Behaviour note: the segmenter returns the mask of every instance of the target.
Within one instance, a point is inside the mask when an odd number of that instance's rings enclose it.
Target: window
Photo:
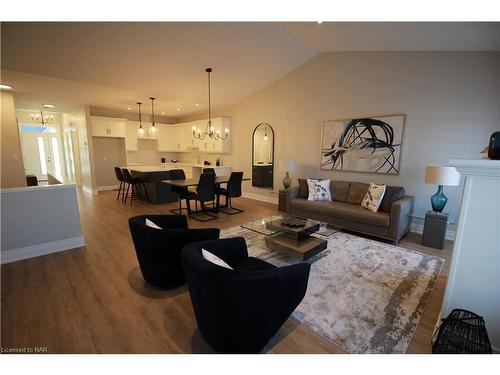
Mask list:
[[[51,137],[53,157],[55,166],[55,172],[58,176],[62,175],[61,170],[61,162],[58,142],[57,137]]]

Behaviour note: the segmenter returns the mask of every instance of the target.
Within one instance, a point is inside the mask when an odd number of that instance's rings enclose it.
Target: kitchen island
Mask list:
[[[134,164],[130,164],[126,167],[121,167],[134,171],[144,173],[151,172],[168,171],[174,169],[183,169],[185,174],[187,178],[199,178],[202,172],[203,168],[213,168],[217,176],[225,176],[231,174],[231,167],[227,166],[222,166],[208,165],[198,164],[180,163],[182,162],[175,163],[169,162],[171,163],[162,163],[155,165]]]

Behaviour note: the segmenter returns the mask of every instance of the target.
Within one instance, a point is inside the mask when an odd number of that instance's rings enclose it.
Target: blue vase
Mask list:
[[[290,177],[289,176],[289,172],[285,172],[285,176],[283,180],[283,184],[285,189],[287,189],[291,186],[291,182],[292,182]]]
[[[444,195],[443,190],[443,185],[439,185],[437,193],[432,196],[431,199],[432,210],[439,213],[442,212],[447,202],[447,197]]]

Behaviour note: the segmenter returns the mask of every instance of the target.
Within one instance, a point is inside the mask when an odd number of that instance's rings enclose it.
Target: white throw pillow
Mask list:
[[[368,190],[364,197],[362,201],[361,206],[370,210],[376,213],[383,199],[386,189],[386,185],[378,185],[371,182]]]
[[[145,225],[152,228],[159,229],[163,229],[157,225],[153,222],[148,219],[145,220]]]
[[[307,179],[308,188],[309,192],[308,199],[310,201],[332,201],[331,193],[330,188],[330,180],[321,180]]]
[[[202,249],[202,254],[203,258],[212,263],[225,268],[233,270],[233,268],[231,267],[224,261],[215,255],[208,251],[204,249]]]

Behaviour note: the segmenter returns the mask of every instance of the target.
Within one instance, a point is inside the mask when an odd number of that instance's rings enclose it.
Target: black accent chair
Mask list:
[[[145,182],[142,178],[132,177],[128,169],[124,168],[123,167],[122,171],[125,184],[127,184],[127,188],[125,192],[124,199],[125,204],[129,196],[130,187],[132,187],[130,195],[130,203],[132,206],[132,201],[135,199],[144,199],[143,192],[144,192],[146,200],[149,201],[145,184],[144,186]],[[137,192],[137,197],[136,195]]]
[[[242,196],[242,192],[241,188],[242,184],[243,172],[232,172],[228,181],[226,188],[220,186],[219,194],[225,196],[225,206],[219,210],[227,214],[236,214],[244,212],[244,210],[238,208],[232,207],[232,198],[240,197]]]
[[[210,221],[218,218],[217,216],[209,213],[209,211],[216,208],[216,188],[215,181],[216,177],[215,173],[208,172],[210,173],[201,173],[198,184],[196,187],[196,192],[188,191],[188,201],[189,217],[202,222]],[[189,205],[189,200],[195,200],[196,211],[191,211]],[[206,207],[207,202],[211,202],[211,207]],[[198,211],[198,200],[200,203],[200,208]]]
[[[174,287],[185,283],[185,277],[181,262],[181,251],[184,246],[193,242],[219,238],[219,228],[188,229],[186,216],[182,215],[141,215],[129,218],[129,226],[141,272],[145,280],[150,284],[159,287]],[[149,227],[144,224],[146,218],[162,228],[161,230]]]
[[[122,202],[125,190],[125,182],[122,170],[118,167],[114,167],[115,174],[117,179],[120,183],[118,192],[116,200],[120,199],[120,196],[122,196]]]
[[[261,351],[289,317],[302,300],[306,292],[310,268],[310,263],[301,263],[279,268],[264,261],[248,256],[247,248],[244,238],[238,237],[193,243],[183,248],[181,256],[187,283],[200,333],[207,342],[217,351],[227,353],[257,353]],[[234,270],[221,267],[204,259],[201,253],[202,248],[212,253],[230,265]]]
[[[182,199],[188,199],[189,191],[187,187],[183,187],[171,185],[171,189],[172,193],[176,194],[178,198],[179,208],[177,209],[171,209],[170,212],[178,215],[182,215]],[[180,169],[176,169],[174,170],[170,170],[170,179],[173,180],[186,179],[185,175],[184,170]]]

